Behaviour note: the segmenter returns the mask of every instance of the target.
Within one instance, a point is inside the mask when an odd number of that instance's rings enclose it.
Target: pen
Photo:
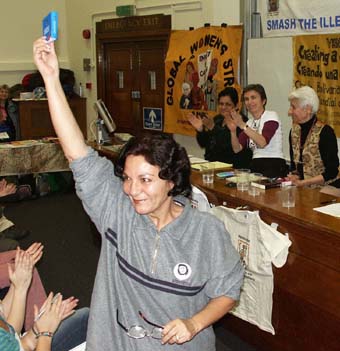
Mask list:
[[[320,202],[320,204],[324,205],[333,203],[337,202],[337,199],[334,198],[334,199],[326,201],[325,201]]]
[[[35,323],[38,319],[39,320],[46,310],[46,308],[43,309],[42,308],[36,317],[35,317],[34,321]],[[51,306],[54,303],[59,296],[61,294],[57,293],[53,298],[51,302]]]

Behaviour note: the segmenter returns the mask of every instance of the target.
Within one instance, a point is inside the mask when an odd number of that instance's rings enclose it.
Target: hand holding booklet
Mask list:
[[[43,19],[42,24],[43,32],[43,36],[45,36],[48,41],[55,41],[58,37],[58,12],[54,11],[52,11]]]

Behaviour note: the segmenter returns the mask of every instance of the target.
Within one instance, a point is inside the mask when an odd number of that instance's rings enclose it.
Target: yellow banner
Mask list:
[[[318,114],[319,119],[333,127],[337,136],[340,137],[340,90],[339,71],[340,49],[340,34],[326,34],[324,35],[307,35],[297,36],[293,38],[294,70],[294,84],[296,88],[302,85],[311,86],[318,94],[320,101],[320,106]]]
[[[165,63],[165,115],[164,132],[195,136],[195,130],[188,121],[186,116],[190,111],[201,116],[204,114],[210,118],[216,115],[218,107],[218,93],[228,86],[234,86],[240,93],[240,88],[237,81],[239,59],[242,42],[242,26],[216,27],[212,26],[189,31],[185,30],[172,32],[169,43],[169,47]]]

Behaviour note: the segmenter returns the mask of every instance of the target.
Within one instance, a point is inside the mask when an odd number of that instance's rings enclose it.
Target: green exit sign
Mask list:
[[[135,5],[124,5],[122,6],[116,6],[116,15],[121,17],[124,16],[134,16],[136,12],[136,8]]]

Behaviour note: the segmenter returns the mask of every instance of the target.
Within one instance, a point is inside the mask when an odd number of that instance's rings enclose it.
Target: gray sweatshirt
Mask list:
[[[140,339],[131,339],[117,322],[117,309],[119,313],[119,322],[127,328],[139,324],[149,331],[153,328],[138,315],[140,310],[148,320],[156,324],[163,325],[177,318],[185,319],[191,317],[207,305],[210,299],[221,296],[227,296],[235,300],[239,298],[240,288],[243,281],[243,270],[238,254],[232,245],[223,223],[209,213],[204,213],[192,208],[188,199],[178,196],[173,200],[182,204],[184,208],[181,215],[159,231],[147,215],[140,215],[136,213],[128,197],[123,192],[121,180],[114,175],[113,163],[105,158],[99,157],[95,151],[89,148],[87,156],[72,162],[71,166],[76,184],[76,190],[87,212],[102,236],[102,244],[92,298],[87,340],[87,350],[138,351],[172,350],[209,351],[215,350],[215,338],[212,327],[205,329],[188,342],[181,345],[161,345],[160,340],[147,337]]]

